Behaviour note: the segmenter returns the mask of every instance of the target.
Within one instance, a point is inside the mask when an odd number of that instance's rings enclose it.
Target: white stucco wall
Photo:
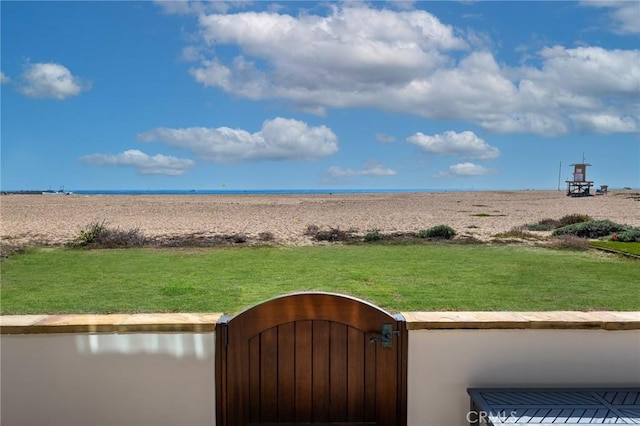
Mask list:
[[[214,425],[215,421],[214,333],[164,333],[43,334],[2,335],[0,342],[0,425],[5,426],[45,425],[86,426]],[[620,331],[590,330],[495,330],[425,330],[409,330],[408,377],[408,426],[465,426],[470,402],[465,390],[470,387],[537,386],[640,386],[640,330]]]
[[[418,330],[409,332],[408,365],[408,426],[467,426],[466,415],[469,409],[469,398],[465,390],[470,387],[625,386],[640,386],[640,330],[620,331],[590,330]]]
[[[1,405],[0,424],[4,426],[49,425],[72,426],[130,426],[173,425],[188,426],[213,425],[215,420],[214,371],[214,333],[137,333],[133,334],[51,334],[3,335],[0,342],[0,397]]]

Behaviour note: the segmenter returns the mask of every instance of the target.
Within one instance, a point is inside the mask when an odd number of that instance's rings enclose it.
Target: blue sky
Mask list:
[[[640,186],[640,2],[486,2],[482,1],[364,2],[127,2],[1,2],[1,189],[6,190],[33,189],[268,189],[554,189],[572,174],[569,164],[585,161],[591,164],[586,178],[613,188]]]

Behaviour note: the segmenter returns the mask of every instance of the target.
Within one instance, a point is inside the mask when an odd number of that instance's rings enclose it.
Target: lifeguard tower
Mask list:
[[[580,163],[578,164],[571,164],[570,166],[574,167],[573,180],[567,180],[567,196],[577,197],[590,196],[591,194],[591,187],[594,185],[593,181],[586,181],[586,170],[588,166],[592,165],[584,163]]]

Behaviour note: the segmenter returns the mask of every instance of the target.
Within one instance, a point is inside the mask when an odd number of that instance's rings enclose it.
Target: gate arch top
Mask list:
[[[320,292],[300,292],[276,297],[248,308],[231,318],[227,318],[223,320],[230,327],[241,327],[250,335],[258,333],[274,326],[300,320],[324,320],[342,323],[364,331],[373,331],[368,329],[371,323],[380,322],[378,323],[397,321],[401,319],[370,303],[357,298],[336,293]]]

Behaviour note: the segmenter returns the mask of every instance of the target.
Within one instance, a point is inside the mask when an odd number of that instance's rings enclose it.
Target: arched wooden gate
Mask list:
[[[298,293],[273,299],[251,308],[232,318],[224,318],[216,325],[216,396],[217,426],[234,426],[267,424],[324,423],[367,424],[389,426],[406,426],[406,362],[407,334],[404,320],[368,303],[346,296],[327,293]]]

